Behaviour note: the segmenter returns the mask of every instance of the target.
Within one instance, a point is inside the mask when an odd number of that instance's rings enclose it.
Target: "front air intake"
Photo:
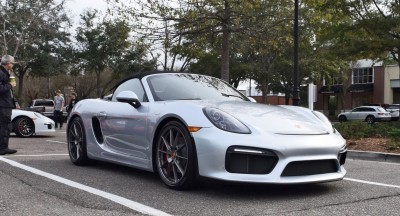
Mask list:
[[[313,175],[331,173],[335,173],[338,171],[337,160],[313,160],[311,161],[297,161],[289,163],[284,170],[281,176],[287,177],[290,176],[302,176]]]
[[[227,149],[225,164],[226,170],[231,173],[252,174],[266,174],[270,173],[278,162],[278,156],[273,152],[269,150],[264,149],[244,147],[238,146],[232,146]]]

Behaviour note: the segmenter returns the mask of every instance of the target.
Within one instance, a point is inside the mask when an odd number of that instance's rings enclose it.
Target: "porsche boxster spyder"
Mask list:
[[[322,113],[305,108],[294,106],[278,106],[256,103],[225,82],[217,78],[198,74],[153,72],[154,73],[139,73],[122,81],[116,85],[111,95],[103,98],[82,100],[75,105],[68,119],[67,135],[69,156],[73,164],[84,165],[93,160],[100,160],[124,165],[157,173],[166,185],[175,189],[184,189],[194,185],[197,180],[202,177],[226,181],[256,183],[290,184],[324,182],[340,180],[344,178],[346,171],[343,166],[346,159],[346,142]]]

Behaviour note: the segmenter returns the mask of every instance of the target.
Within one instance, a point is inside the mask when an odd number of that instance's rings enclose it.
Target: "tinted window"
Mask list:
[[[39,100],[35,102],[35,106],[54,106],[54,102],[49,100],[50,101],[45,101]]]
[[[114,92],[112,97],[112,101],[117,101],[116,98],[116,97],[120,92],[129,90],[130,91],[134,92],[137,95],[140,102],[147,102],[148,100],[140,80],[138,79],[130,79],[119,85]]]
[[[373,112],[375,112],[375,109],[373,108],[366,108],[366,111]]]
[[[399,109],[399,106],[397,105],[390,105],[390,107],[389,105],[387,109]]]
[[[357,108],[353,109],[353,112],[359,112],[363,109],[361,108]]]

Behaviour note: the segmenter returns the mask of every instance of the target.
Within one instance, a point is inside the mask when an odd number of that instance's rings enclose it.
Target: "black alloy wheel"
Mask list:
[[[15,132],[17,136],[22,137],[29,137],[33,135],[35,131],[34,123],[31,118],[25,117],[20,117],[13,122],[13,131]]]
[[[156,149],[156,168],[159,175],[163,181],[168,187],[179,190],[189,188],[195,184],[196,170],[196,159],[194,145],[187,129],[180,123],[176,121],[171,121],[162,128],[157,138]]]
[[[347,118],[346,117],[342,115],[342,116],[339,117],[339,122],[343,122],[347,121]]]
[[[372,116],[367,116],[365,120],[368,124],[371,124],[375,122],[375,118]]]
[[[68,127],[67,132],[68,151],[70,158],[71,162],[75,164],[76,165],[84,165],[88,164],[89,160],[87,156],[86,142],[86,138],[84,128],[84,126],[82,121],[79,117],[75,117],[71,122]]]

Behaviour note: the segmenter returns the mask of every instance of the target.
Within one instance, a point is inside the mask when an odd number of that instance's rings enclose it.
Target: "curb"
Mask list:
[[[378,161],[383,162],[400,163],[400,154],[387,153],[377,152],[357,151],[353,150],[348,150],[347,153],[347,158],[350,159],[363,160]]]

